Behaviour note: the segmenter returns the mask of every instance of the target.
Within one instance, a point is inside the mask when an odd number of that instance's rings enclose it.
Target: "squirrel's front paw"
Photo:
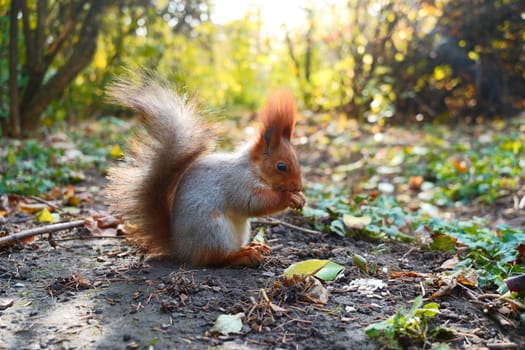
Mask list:
[[[303,208],[306,202],[306,198],[302,192],[292,192],[290,198],[290,203],[289,207],[293,209],[299,209]]]

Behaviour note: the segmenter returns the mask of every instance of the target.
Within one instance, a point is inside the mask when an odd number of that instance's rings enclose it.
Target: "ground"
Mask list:
[[[47,233],[24,245],[16,245],[0,250],[0,349],[133,349],[138,348],[173,349],[200,349],[213,347],[219,349],[380,349],[382,344],[368,339],[363,330],[367,325],[387,318],[403,307],[409,308],[415,297],[423,294],[427,303],[437,287],[424,283],[429,273],[438,272],[442,263],[454,255],[419,248],[413,245],[394,241],[372,242],[320,232],[306,232],[277,223],[269,224],[262,220],[252,223],[253,233],[262,226],[272,251],[259,268],[189,268],[166,261],[148,260],[121,236],[105,238],[92,237],[83,227],[55,233],[50,240]],[[437,299],[441,311],[434,322],[453,329],[456,335],[447,344],[456,349],[512,349],[525,347],[525,327],[514,319],[505,319],[490,310],[494,307],[503,307],[496,300],[476,299],[483,291],[459,286],[451,292]],[[330,294],[326,305],[307,302],[302,299],[300,291],[280,288],[279,277],[290,264],[307,259],[330,259],[346,268],[336,281],[324,283]],[[220,314],[244,314],[242,331],[220,336],[212,331],[215,321]],[[100,174],[90,174],[85,180],[85,186],[94,192],[94,201],[83,208],[83,212],[105,209],[100,193],[106,181]],[[387,284],[384,288],[364,293],[349,287],[352,280],[374,277]],[[2,224],[10,231],[19,231],[32,225],[33,215],[18,213]],[[353,262],[356,253],[377,265],[377,272],[369,276]],[[302,216],[289,212],[277,217],[280,221],[311,228]],[[483,215],[500,211],[480,206],[469,210],[468,215]],[[315,161],[321,157],[311,157],[309,169],[315,169]],[[430,344],[412,344],[412,348],[430,348]],[[266,298],[281,308],[272,311]],[[456,209],[457,215],[466,215],[464,210]]]

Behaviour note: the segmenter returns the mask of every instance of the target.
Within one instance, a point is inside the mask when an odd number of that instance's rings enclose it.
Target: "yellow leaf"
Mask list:
[[[7,160],[9,165],[14,166],[16,165],[16,157],[14,152],[11,148],[10,150],[9,148],[7,156]]]
[[[55,217],[51,214],[47,208],[45,208],[37,214],[36,218],[38,222],[46,222],[51,223],[55,222]]]
[[[295,263],[289,266],[283,273],[283,277],[292,277],[296,275],[313,275],[323,268],[326,265],[331,261],[329,260],[311,259]]]
[[[121,149],[119,144],[114,144],[116,145],[113,145],[110,151],[110,156],[115,159],[122,158],[124,155]]]

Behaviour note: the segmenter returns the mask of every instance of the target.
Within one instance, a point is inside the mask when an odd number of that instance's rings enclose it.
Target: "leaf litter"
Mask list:
[[[525,196],[510,170],[511,179],[498,174],[470,185],[472,174],[483,174],[473,152],[463,157],[451,154],[445,160],[438,151],[434,133],[426,136],[433,144],[426,148],[418,144],[413,132],[383,130],[382,144],[373,137],[375,130],[359,130],[360,137],[338,142],[336,148],[328,142],[324,151],[309,150],[315,143],[315,136],[297,152],[312,155],[305,166],[309,203],[302,217],[289,212],[278,220],[303,227],[304,232],[276,223],[255,223],[273,248],[273,255],[264,261],[261,269],[188,269],[165,262],[145,262],[141,254],[120,240],[68,240],[53,248],[43,236],[25,244],[17,244],[0,251],[0,283],[6,300],[14,300],[0,315],[0,345],[65,346],[123,347],[134,348],[142,346],[190,348],[217,346],[230,343],[261,347],[334,347],[379,348],[381,343],[370,343],[365,332],[366,326],[392,319],[401,331],[390,332],[392,344],[442,348],[449,343],[451,347],[523,346],[523,303],[515,293],[514,280],[505,276],[520,276],[522,238],[515,228],[519,223],[520,204]],[[44,200],[63,211],[63,219],[83,215],[91,220],[92,234],[81,229],[80,235],[105,236],[127,234],[132,228],[118,231],[118,219],[94,215],[90,210],[95,206],[100,214],[104,208],[98,191],[88,190],[105,186],[102,177],[93,176],[73,187],[69,186]],[[332,278],[318,278],[311,274],[292,275],[288,281],[281,276],[290,265],[312,259],[331,262],[345,271],[331,272]],[[24,213],[3,197],[4,231],[13,232],[36,222],[34,214]],[[243,315],[240,331],[223,333],[211,331],[220,315]],[[509,143],[493,137],[495,150],[509,151],[511,155],[521,157],[522,148],[514,146],[519,138],[514,135]],[[511,226],[493,231],[497,218],[481,204],[494,205]],[[474,214],[485,217],[485,223],[449,224],[449,218],[471,219]],[[55,317],[55,313],[71,315],[68,327],[79,330],[73,339],[63,330],[64,319]],[[351,190],[339,188],[330,193],[331,179],[345,179],[353,184]],[[437,220],[429,221],[418,213],[424,208],[424,213],[438,213]],[[31,325],[24,320],[33,316],[30,336],[17,331]],[[429,332],[443,327],[454,329],[452,341],[444,331]],[[118,156],[119,147],[107,147],[109,157]],[[67,206],[80,209],[74,215],[62,210]],[[496,292],[510,280],[511,291]],[[460,204],[477,199],[468,211]],[[370,290],[360,293],[358,285],[368,285]],[[486,181],[494,181],[495,186],[486,191]],[[414,302],[408,313],[398,310]],[[355,152],[345,153],[341,145],[349,146]],[[81,193],[89,194],[86,201],[79,199]],[[448,201],[458,204],[452,207],[442,206]],[[17,161],[15,152],[10,152],[12,161]],[[322,183],[324,188],[317,190],[315,183]],[[356,223],[353,218],[366,218]],[[54,301],[47,293],[52,290]],[[478,238],[469,240],[471,234]]]

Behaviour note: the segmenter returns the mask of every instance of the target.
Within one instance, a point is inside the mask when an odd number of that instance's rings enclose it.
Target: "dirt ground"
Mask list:
[[[253,223],[253,232],[263,225],[272,253],[259,268],[188,268],[165,261],[145,261],[142,254],[126,243],[124,237],[104,238],[91,237],[85,228],[80,228],[37,237],[29,244],[0,249],[0,349],[311,349],[379,349],[382,345],[367,338],[363,329],[371,323],[386,319],[402,307],[410,307],[415,297],[424,294],[425,302],[436,289],[425,284],[425,274],[438,271],[441,264],[452,256],[436,251],[423,251],[411,245],[393,242],[373,243],[322,233],[306,233],[286,226]],[[441,313],[436,317],[435,322],[453,329],[456,337],[448,343],[452,349],[510,349],[525,348],[525,327],[514,319],[505,319],[490,310],[503,306],[495,301],[474,298],[485,292],[474,288],[469,292],[463,287],[457,287],[452,293],[438,299]],[[301,301],[298,291],[279,289],[277,282],[284,269],[293,263],[311,258],[330,259],[346,268],[336,281],[326,283],[330,296],[326,305],[318,305]],[[222,336],[211,331],[218,315],[244,313],[242,332]],[[106,179],[97,174],[87,178],[86,185],[94,194],[94,203],[84,207],[82,213],[87,215],[89,210],[105,210],[100,193]],[[7,232],[16,232],[28,228],[34,220],[32,215],[17,213],[0,224]],[[356,278],[377,278],[387,284],[384,288],[364,293],[349,287]],[[377,273],[369,277],[353,263],[352,258],[356,252],[377,265]],[[302,217],[288,213],[277,218],[283,221],[305,227]],[[282,308],[272,313],[264,296]],[[471,217],[478,214],[471,211],[457,213]],[[393,272],[412,272],[398,277],[393,277]],[[423,344],[412,345],[412,349],[423,348]]]
[[[277,348],[282,349],[379,349],[380,345],[368,339],[362,330],[369,324],[386,318],[421,294],[429,295],[436,290],[424,286],[421,277],[391,278],[391,271],[409,271],[427,273],[435,270],[448,257],[438,252],[413,250],[408,244],[390,243],[378,248],[377,244],[327,235],[308,234],[277,225],[267,228],[267,238],[274,251],[259,269],[188,269],[165,261],[145,262],[138,253],[121,239],[91,239],[81,230],[54,235],[55,249],[43,235],[32,244],[2,251],[0,257],[0,349],[133,349],[137,348],[174,349],[200,349],[204,348],[237,349]],[[437,320],[456,331],[456,339],[450,343],[452,348],[475,349],[492,348],[495,343],[513,343],[525,348],[524,328],[504,325],[486,314],[461,291],[438,300],[442,311]],[[294,262],[309,258],[331,259],[345,267],[344,276],[328,284],[330,295],[328,305],[319,306],[295,300],[293,294],[270,296],[287,311],[272,313],[262,306],[261,288],[271,293],[275,281],[285,268]],[[351,262],[355,252],[378,264],[377,278],[388,284],[384,289],[364,294],[347,288],[353,279],[368,277]],[[244,324],[241,334],[215,335],[211,331],[219,314],[234,314],[245,313]],[[282,220],[299,222],[298,218],[289,215]]]

